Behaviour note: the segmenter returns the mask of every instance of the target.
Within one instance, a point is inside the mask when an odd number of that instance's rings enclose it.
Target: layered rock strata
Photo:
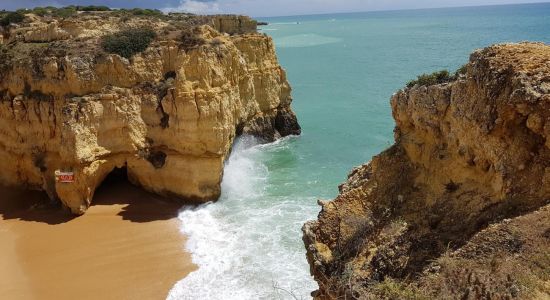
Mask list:
[[[291,90],[284,71],[278,63],[272,39],[256,32],[256,22],[247,17],[227,16],[204,17],[183,15],[171,15],[160,18],[148,17],[135,17],[124,19],[112,12],[99,13],[84,13],[65,19],[27,15],[23,23],[3,28],[4,43],[0,51],[0,159],[3,163],[0,173],[0,184],[45,190],[51,198],[59,200],[74,213],[82,215],[91,203],[95,190],[114,168],[126,168],[131,182],[157,194],[198,202],[214,200],[219,196],[224,162],[237,135],[243,133],[256,134],[268,142],[285,135],[300,134],[300,128],[291,107]],[[158,36],[145,51],[127,59],[115,54],[105,53],[99,45],[103,36],[126,28],[152,28]],[[200,41],[195,47],[183,46],[180,36],[191,27]],[[66,183],[56,180],[56,172],[72,173],[74,182]]]
[[[550,211],[546,205],[550,202],[550,46],[533,43],[495,45],[473,53],[463,73],[451,82],[427,86],[416,85],[397,92],[390,101],[396,125],[394,145],[351,173],[347,182],[340,186],[340,194],[332,201],[319,201],[322,208],[317,221],[308,222],[303,229],[308,261],[320,288],[314,294],[317,299],[509,299],[517,297],[527,299],[549,297],[550,261]]]

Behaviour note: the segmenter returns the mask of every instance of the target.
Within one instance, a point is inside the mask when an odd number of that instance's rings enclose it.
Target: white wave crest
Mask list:
[[[235,145],[232,153],[226,164],[222,186],[222,196],[218,202],[204,205],[197,208],[186,208],[180,214],[181,230],[188,238],[186,249],[192,253],[193,261],[200,268],[177,283],[170,292],[168,299],[290,299],[298,298],[307,299],[311,291],[317,288],[310,276],[301,238],[300,226],[315,212],[310,206],[300,204],[300,199],[291,199],[287,197],[270,196],[267,190],[269,183],[269,170],[262,161],[266,156],[265,152],[276,147],[285,147],[287,139],[268,145],[255,145],[254,139],[248,137],[239,140]]]

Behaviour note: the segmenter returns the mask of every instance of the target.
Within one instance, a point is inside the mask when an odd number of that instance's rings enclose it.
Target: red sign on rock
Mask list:
[[[65,183],[73,183],[75,180],[74,173],[72,172],[64,172],[56,171],[55,174],[56,178],[56,182]]]

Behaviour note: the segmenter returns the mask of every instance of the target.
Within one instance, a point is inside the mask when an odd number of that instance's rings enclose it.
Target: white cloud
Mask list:
[[[163,11],[168,12],[185,12],[197,14],[216,14],[221,12],[219,5],[216,1],[206,1],[208,2],[189,0],[182,0],[179,6],[175,7],[171,7],[163,9]]]

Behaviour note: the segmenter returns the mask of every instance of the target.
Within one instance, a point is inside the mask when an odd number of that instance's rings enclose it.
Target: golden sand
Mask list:
[[[177,216],[178,205],[162,201],[160,197],[149,194],[125,182],[112,182],[103,186],[97,191],[93,205],[85,215],[76,218],[57,208],[47,208],[42,205],[47,199],[43,193],[21,191],[0,187],[0,299],[164,299],[173,285],[195,269],[188,254],[184,250],[184,236],[179,232]]]

